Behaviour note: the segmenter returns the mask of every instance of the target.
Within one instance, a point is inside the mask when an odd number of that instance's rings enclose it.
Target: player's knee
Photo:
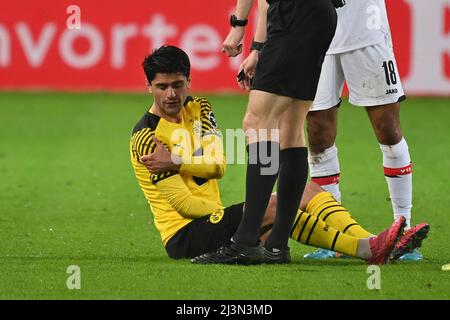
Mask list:
[[[374,107],[366,108],[377,138],[378,142],[385,145],[394,145],[398,143],[402,138],[402,133],[400,121],[400,103],[395,103]]]
[[[332,146],[335,142],[337,132],[336,123],[333,118],[327,117],[322,117],[315,112],[309,112],[307,119],[307,126],[308,140],[310,151],[316,153],[320,153],[324,151],[328,148]]]
[[[247,113],[244,118],[243,121],[243,127],[244,131],[253,130],[257,129],[258,127],[258,117],[255,115],[251,113]]]
[[[320,125],[316,125],[310,126],[308,122],[308,129],[307,127],[308,137],[308,141],[311,152],[318,153],[324,152],[326,149],[331,147],[335,143],[336,133],[332,128],[327,128]]]
[[[382,121],[374,125],[375,132],[379,143],[386,145],[394,145],[400,142],[402,138],[402,129],[401,131],[400,123],[392,121]]]
[[[243,127],[244,131],[252,130],[267,129],[274,129],[278,127],[278,120],[275,119],[269,115],[263,114],[258,114],[254,112],[250,112],[248,111],[245,116],[243,120]]]

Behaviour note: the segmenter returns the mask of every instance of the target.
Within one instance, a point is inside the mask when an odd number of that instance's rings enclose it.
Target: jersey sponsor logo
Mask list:
[[[398,89],[387,89],[386,91],[386,95],[393,94],[394,94],[398,93]]]
[[[210,217],[209,221],[214,224],[215,224],[219,223],[222,219],[224,215],[224,210],[222,209],[217,209],[215,212],[210,215]]]

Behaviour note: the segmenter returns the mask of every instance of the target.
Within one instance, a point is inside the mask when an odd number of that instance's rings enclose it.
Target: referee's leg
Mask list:
[[[277,192],[278,198],[274,226],[265,246],[269,250],[277,249],[284,250],[288,250],[288,241],[292,225],[296,216],[304,190],[308,174],[308,170],[307,151],[304,132],[304,123],[312,101],[295,100],[284,113],[281,117],[279,122],[280,136],[280,167],[278,175],[278,185]]]
[[[257,246],[261,224],[276,180],[278,175],[279,163],[279,143],[278,134],[272,135],[272,130],[278,130],[278,123],[281,116],[292,103],[293,99],[258,90],[251,90],[247,110],[243,123],[243,127],[247,134],[249,159],[247,165],[245,206],[243,218],[235,233],[232,238],[237,243],[249,246]]]

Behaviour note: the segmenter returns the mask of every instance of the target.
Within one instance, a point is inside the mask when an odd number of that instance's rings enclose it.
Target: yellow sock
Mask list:
[[[366,238],[372,236],[372,234],[363,228],[354,220],[349,212],[338,202],[334,198],[330,192],[320,192],[311,199],[307,205],[306,210],[308,212],[312,215],[324,221],[329,225],[343,233],[349,235],[359,238]]]
[[[341,232],[326,224],[325,222],[306,212],[298,210],[291,233],[291,238],[301,243],[338,252],[355,257],[357,253],[358,244],[359,238],[348,235]]]

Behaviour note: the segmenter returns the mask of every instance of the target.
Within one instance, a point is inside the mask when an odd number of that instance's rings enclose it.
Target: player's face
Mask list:
[[[154,95],[154,102],[159,111],[171,117],[177,116],[181,111],[188,94],[190,87],[190,80],[180,73],[174,73],[166,74],[158,73],[151,83],[149,85],[149,91]]]

